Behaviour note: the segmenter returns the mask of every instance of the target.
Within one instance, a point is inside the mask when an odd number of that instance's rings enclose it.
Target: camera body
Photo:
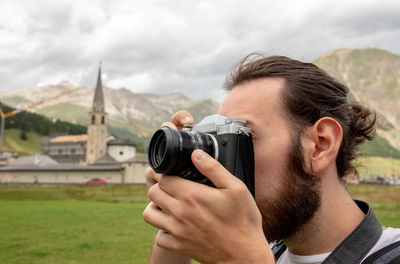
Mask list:
[[[193,166],[191,159],[191,153],[196,149],[201,149],[217,160],[232,174],[244,182],[254,197],[254,155],[251,129],[245,126],[246,121],[242,118],[225,116],[217,114],[205,117],[202,121],[192,128],[188,126],[181,130],[177,130],[170,127],[163,127],[155,132],[150,142],[148,155],[150,165],[157,173],[161,173],[167,175],[175,175],[183,178],[213,186],[214,185]]]

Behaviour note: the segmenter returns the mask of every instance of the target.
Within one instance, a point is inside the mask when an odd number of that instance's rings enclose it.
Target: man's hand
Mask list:
[[[149,261],[150,264],[187,264],[191,263],[191,258],[176,252],[168,250],[160,247],[156,244],[154,244],[152,250],[151,255]],[[161,125],[164,126],[168,126],[173,127],[178,129],[182,129],[185,124],[193,124],[194,121],[192,116],[187,111],[181,110],[172,117],[171,122],[166,122]],[[145,174],[146,182],[149,188],[160,181],[161,175],[156,173],[152,168],[146,168]],[[159,230],[159,233],[165,231]]]
[[[155,241],[159,247],[191,256],[203,263],[274,263],[273,255],[263,234],[261,216],[254,200],[244,183],[231,174],[217,161],[201,150],[195,150],[192,154],[192,162],[200,172],[211,180],[217,188],[211,187],[184,179],[180,177],[161,175],[150,189],[148,194],[152,202],[148,205],[143,214],[144,221],[162,230],[158,234]]]

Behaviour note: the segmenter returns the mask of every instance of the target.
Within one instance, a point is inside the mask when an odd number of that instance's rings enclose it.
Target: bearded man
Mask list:
[[[143,214],[144,220],[159,229],[149,263],[190,263],[191,257],[203,263],[283,263],[358,263],[380,249],[400,239],[400,230],[380,226],[367,203],[353,200],[345,188],[343,177],[357,171],[351,163],[357,155],[358,146],[366,140],[371,140],[374,133],[375,116],[371,111],[357,103],[352,103],[347,100],[348,89],[312,63],[306,63],[281,56],[264,57],[248,56],[235,67],[225,85],[229,92],[219,110],[219,114],[232,117],[240,117],[246,120],[246,125],[251,128],[254,148],[255,174],[255,199],[243,183],[231,174],[217,161],[201,150],[194,150],[191,157],[196,168],[214,183],[215,188],[173,176],[158,175],[151,169],[146,170],[146,178],[150,186],[148,194],[151,200]],[[185,111],[179,111],[167,125],[181,129],[184,125],[194,123],[191,115]],[[272,251],[269,244],[274,241],[281,241],[274,246]]]

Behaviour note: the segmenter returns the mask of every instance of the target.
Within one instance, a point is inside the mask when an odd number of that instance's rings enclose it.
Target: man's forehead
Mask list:
[[[280,106],[280,93],[284,84],[284,79],[276,77],[272,78],[261,78],[245,82],[234,87],[228,94],[224,100],[219,110],[219,114],[231,115],[236,113],[240,114],[243,113],[263,111],[276,111]]]

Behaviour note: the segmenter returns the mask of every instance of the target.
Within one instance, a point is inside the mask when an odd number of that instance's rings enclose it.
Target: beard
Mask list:
[[[321,200],[320,193],[320,180],[317,176],[307,173],[304,169],[304,159],[301,144],[300,134],[293,138],[292,143],[293,148],[289,150],[287,163],[280,178],[281,180],[281,187],[273,198],[269,196],[258,202],[258,206],[262,215],[262,221],[264,234],[268,241],[282,240],[292,236],[311,219],[320,205]]]

